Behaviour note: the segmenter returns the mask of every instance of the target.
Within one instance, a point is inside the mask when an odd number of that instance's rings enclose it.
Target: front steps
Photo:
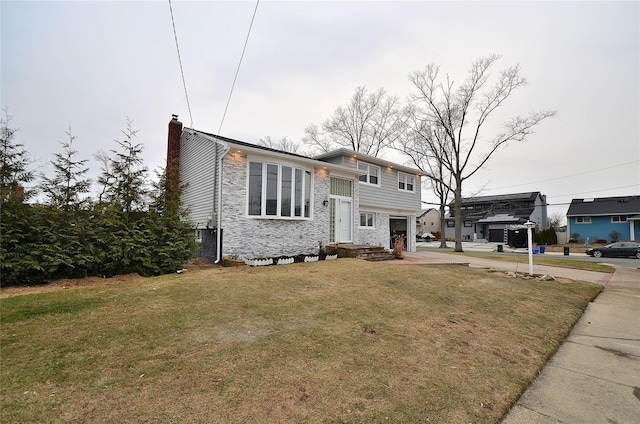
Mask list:
[[[357,258],[372,261],[376,261],[393,260],[398,259],[390,252],[383,247],[377,246],[378,247],[363,245],[345,244],[341,244],[337,245],[330,245],[326,247],[326,253],[329,254],[337,253],[339,258]]]

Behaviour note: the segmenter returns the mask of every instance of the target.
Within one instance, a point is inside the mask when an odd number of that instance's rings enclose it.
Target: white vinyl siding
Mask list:
[[[359,181],[362,183],[378,186],[380,185],[380,180],[381,168],[378,166],[359,161],[357,166],[359,170],[367,172],[365,173],[367,174],[359,176]]]
[[[402,191],[414,192],[414,176],[412,175],[401,172],[398,172],[398,189]]]

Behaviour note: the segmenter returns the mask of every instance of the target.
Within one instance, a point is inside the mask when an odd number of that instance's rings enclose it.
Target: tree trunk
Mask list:
[[[439,248],[447,248],[445,233],[446,229],[445,218],[445,200],[441,198],[440,203],[440,244]]]
[[[454,192],[454,203],[455,225],[455,252],[463,252],[462,243],[462,226],[461,205],[462,201],[461,188],[461,181],[456,180],[456,186]]]

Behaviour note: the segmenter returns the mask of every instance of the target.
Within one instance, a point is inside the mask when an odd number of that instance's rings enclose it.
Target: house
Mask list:
[[[567,233],[573,239],[583,241],[588,238],[592,241],[597,239],[610,240],[627,240],[636,241],[640,240],[640,196],[636,195],[627,196],[587,199],[573,199],[567,212]]]
[[[314,158],[239,141],[183,127],[175,115],[169,124],[167,175],[179,175],[179,181],[186,185],[181,194],[180,203],[188,209],[190,218],[201,240],[202,256],[217,262],[227,255],[235,255],[251,259],[318,252],[319,243],[325,245],[343,243],[391,247],[393,234],[405,234],[407,251],[415,251],[415,212],[420,207],[421,177],[420,171],[377,158],[343,149],[323,154]]]
[[[427,233],[431,233],[433,234],[440,231],[440,213],[438,209],[432,208],[424,209],[418,212],[416,219],[416,228],[417,234]]]
[[[546,196],[538,192],[520,193],[463,198],[461,209],[463,225],[462,232],[462,240],[471,240],[482,239],[491,242],[507,243],[509,239],[509,230],[519,231],[524,228],[524,223],[528,221],[535,223],[535,230],[547,228],[547,207]],[[446,226],[445,238],[455,238],[455,221],[454,202],[449,205],[449,212],[445,218]]]

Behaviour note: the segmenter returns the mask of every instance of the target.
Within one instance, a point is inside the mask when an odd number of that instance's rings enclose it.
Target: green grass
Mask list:
[[[600,292],[601,286],[571,281],[542,282],[521,280],[460,266],[398,265],[343,259],[335,261],[256,268],[213,269],[104,285],[1,298],[1,422],[178,422],[383,422],[497,423],[570,331],[590,300]]]

